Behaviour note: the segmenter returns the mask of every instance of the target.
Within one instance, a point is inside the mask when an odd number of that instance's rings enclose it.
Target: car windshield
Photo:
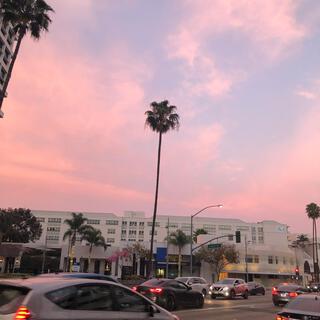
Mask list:
[[[151,279],[141,284],[143,286],[159,286],[165,283],[167,281],[163,279]]]
[[[29,290],[25,288],[21,288],[12,286],[0,285],[0,315],[3,314],[8,314],[15,313],[21,304],[24,298],[28,292]]]
[[[218,281],[217,284],[233,284],[234,280],[232,279],[225,279]]]
[[[284,286],[279,286],[278,289],[280,291],[295,291],[299,289],[299,287],[295,285],[282,285]]]
[[[313,297],[306,297],[302,296],[293,300],[287,305],[286,309],[291,309],[299,311],[308,312],[315,312],[319,314],[320,316],[320,298],[312,296]]]

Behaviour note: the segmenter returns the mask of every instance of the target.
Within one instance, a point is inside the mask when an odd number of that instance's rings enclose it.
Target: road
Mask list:
[[[208,319],[235,320],[257,319],[262,320],[274,320],[276,313],[282,308],[273,306],[271,295],[269,292],[264,296],[250,296],[248,300],[245,300],[241,298],[237,298],[233,300],[216,299],[214,300],[207,298],[203,309],[185,309],[174,312],[181,320],[204,320]]]

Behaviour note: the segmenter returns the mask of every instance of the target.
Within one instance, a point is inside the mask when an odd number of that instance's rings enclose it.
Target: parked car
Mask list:
[[[192,290],[197,291],[202,293],[205,298],[206,295],[209,291],[210,284],[203,278],[201,277],[179,277],[174,280],[180,281],[184,283],[192,288]]]
[[[167,311],[141,295],[118,283],[98,280],[62,278],[39,277],[35,277],[24,280],[0,281],[0,319],[5,320],[18,319],[22,320],[27,319],[73,319],[71,320],[90,319],[100,320],[107,319],[117,320],[126,319],[146,319],[150,318],[162,320],[178,320],[177,316],[173,315]]]
[[[193,291],[191,287],[182,282],[176,280],[170,279],[151,279],[133,288],[135,290],[140,293],[144,295],[154,302],[170,311],[174,310],[179,307],[191,307],[202,308],[204,303],[204,298],[201,292]]]
[[[84,273],[72,272],[68,273],[66,272],[63,272],[59,273],[50,273],[38,275],[37,277],[54,277],[73,278],[90,279],[99,280],[110,281],[118,283],[120,283],[118,279],[115,277],[110,275],[106,275],[93,273]]]
[[[279,306],[281,304],[285,304],[287,303],[301,294],[306,292],[308,291],[304,288],[296,284],[289,283],[285,283],[283,284],[279,284],[279,285],[272,288],[272,299],[273,303],[275,306]]]
[[[296,298],[288,303],[277,315],[276,320],[300,319],[316,320],[320,319],[320,296],[313,294],[309,294],[307,295],[301,295]]]
[[[265,295],[265,288],[262,284],[255,282],[249,282],[247,283],[249,292],[250,295],[256,295],[258,294]]]
[[[307,289],[311,292],[320,292],[320,283],[310,283],[307,287]]]
[[[214,299],[217,297],[224,297],[229,299],[233,299],[237,296],[241,296],[245,299],[248,299],[249,293],[248,287],[244,280],[235,278],[226,278],[224,279],[219,281],[215,283],[210,286],[209,293],[212,299]]]

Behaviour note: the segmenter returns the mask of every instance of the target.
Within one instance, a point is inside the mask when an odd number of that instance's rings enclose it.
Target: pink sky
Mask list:
[[[113,212],[120,215],[125,210],[145,211],[148,216],[152,215],[154,196],[157,143],[157,135],[144,127],[145,113],[151,101],[167,99],[176,106],[181,117],[180,131],[166,134],[163,143],[158,214],[189,215],[210,204],[224,203],[224,209],[214,209],[203,214],[208,216],[237,218],[252,222],[272,219],[288,224],[295,232],[311,232],[311,223],[305,215],[305,204],[319,201],[320,183],[320,104],[320,68],[318,56],[320,3],[270,0],[259,4],[246,0],[163,1],[158,3],[146,1],[48,0],[56,11],[50,31],[38,43],[26,38],[23,42],[3,109],[6,117],[0,121],[1,155],[0,180],[2,184],[1,207],[28,207],[32,209]]]

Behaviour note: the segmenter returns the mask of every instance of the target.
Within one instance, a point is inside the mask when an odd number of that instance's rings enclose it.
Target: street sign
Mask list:
[[[208,249],[216,249],[221,247],[221,243],[217,243],[213,244],[208,244]]]

